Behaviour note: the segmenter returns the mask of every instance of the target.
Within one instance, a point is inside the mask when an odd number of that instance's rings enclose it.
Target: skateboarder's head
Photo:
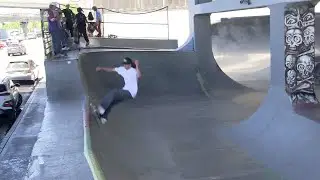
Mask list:
[[[123,60],[122,64],[124,65],[125,69],[130,69],[130,68],[135,66],[135,65],[131,58],[127,57],[126,56]]]

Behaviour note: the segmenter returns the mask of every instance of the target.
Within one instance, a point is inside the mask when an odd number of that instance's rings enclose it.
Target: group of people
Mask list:
[[[62,56],[66,54],[62,52],[68,49],[68,41],[69,37],[72,37],[75,43],[79,46],[79,41],[81,36],[83,36],[86,42],[86,47],[90,44],[87,32],[88,31],[90,35],[93,35],[94,31],[98,31],[97,37],[101,37],[101,28],[102,18],[101,14],[98,10],[97,7],[93,6],[92,9],[95,13],[96,16],[95,21],[92,12],[89,12],[88,17],[84,14],[83,9],[80,7],[77,8],[77,14],[74,14],[72,10],[70,9],[70,5],[68,4],[65,9],[61,10],[54,2],[49,5],[48,13],[49,31],[52,37],[52,42],[55,56]]]

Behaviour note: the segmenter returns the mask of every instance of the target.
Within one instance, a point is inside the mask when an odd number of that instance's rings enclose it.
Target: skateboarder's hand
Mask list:
[[[140,61],[136,60],[134,62],[136,66],[139,66],[139,62]]]
[[[103,69],[100,67],[96,67],[96,71],[101,71]]]

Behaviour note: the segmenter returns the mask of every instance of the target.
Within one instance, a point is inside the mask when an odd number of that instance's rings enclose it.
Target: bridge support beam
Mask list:
[[[270,6],[270,29],[271,63],[271,86],[283,86],[284,83],[286,91],[290,98],[293,105],[300,104],[319,104],[314,91],[315,81],[315,13],[314,9],[315,5],[310,2],[299,2],[297,3],[283,3]]]

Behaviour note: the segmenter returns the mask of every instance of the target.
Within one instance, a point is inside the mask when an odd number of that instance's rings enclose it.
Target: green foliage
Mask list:
[[[70,3],[70,8],[74,14],[77,14],[77,8],[80,7],[76,4],[74,4]],[[60,9],[61,7],[61,11],[62,10],[66,8],[64,5],[61,5]]]
[[[2,23],[0,25],[0,29],[10,30],[15,29],[20,29],[21,27],[20,22],[16,22],[18,21],[14,22],[10,22]],[[27,28],[32,31],[36,28],[36,29],[40,29],[41,27],[41,22],[39,21],[32,21],[28,22]]]
[[[77,14],[77,9],[78,5],[74,4],[70,4],[70,8],[74,14]]]
[[[41,28],[41,22],[39,21],[31,21],[29,22],[28,23],[28,29],[31,30],[36,29],[34,28],[39,29]]]
[[[9,30],[14,29],[20,29],[20,22],[10,22],[6,23],[2,23],[1,25],[1,29]]]

